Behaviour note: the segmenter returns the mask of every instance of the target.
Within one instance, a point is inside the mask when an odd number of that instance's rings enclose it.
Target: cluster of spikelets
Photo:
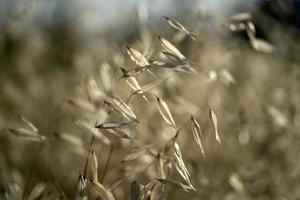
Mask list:
[[[119,181],[110,187],[105,187],[102,182],[98,179],[98,165],[97,156],[93,148],[95,137],[107,145],[113,145],[107,134],[111,134],[115,137],[124,140],[129,140],[136,148],[121,161],[124,166],[129,162],[136,160],[144,154],[149,154],[152,158],[150,165],[154,164],[158,166],[158,172],[160,176],[154,178],[144,185],[133,182],[131,188],[131,199],[159,199],[165,196],[166,185],[186,192],[196,191],[190,178],[190,174],[185,164],[177,139],[181,132],[187,124],[191,125],[193,134],[196,142],[199,146],[204,158],[205,156],[204,148],[201,140],[203,136],[200,126],[196,119],[197,112],[180,127],[177,126],[170,110],[166,102],[154,92],[158,87],[168,81],[168,77],[159,78],[151,69],[167,68],[169,70],[178,70],[187,73],[197,73],[191,66],[188,60],[179,49],[169,41],[161,36],[156,36],[162,48],[160,52],[165,58],[152,60],[147,58],[137,50],[127,45],[126,52],[131,60],[137,67],[126,69],[121,66],[122,75],[119,80],[113,83],[112,68],[106,63],[100,67],[100,82],[98,82],[91,76],[86,77],[83,87],[87,95],[88,99],[76,98],[71,98],[66,101],[83,115],[78,119],[72,121],[78,126],[93,134],[90,145],[86,164],[79,177],[76,199],[86,200],[90,194],[94,198],[99,196],[103,199],[110,200],[115,199],[112,190],[121,182]],[[172,128],[173,134],[164,146],[159,149],[143,145],[133,136],[129,127],[136,126],[141,122],[130,106],[130,100],[141,97],[150,104],[156,104],[159,112],[166,125]],[[21,120],[27,128],[9,128],[10,133],[21,139],[25,139],[45,143],[45,145],[51,145],[51,139],[41,135],[36,127],[24,117],[20,116]],[[56,138],[63,141],[82,154],[83,151],[82,142],[71,134],[55,133]],[[132,90],[127,100],[121,100],[115,92],[113,88],[122,81],[125,81]],[[187,30],[182,24],[168,17],[163,17],[173,28],[184,33],[194,40],[196,40],[195,34]],[[26,198],[31,200],[41,196],[45,188],[44,184],[38,183]],[[221,144],[220,136],[218,135],[217,116],[211,108],[209,114],[214,127],[216,140]],[[148,72],[154,80],[142,86],[138,80]],[[171,172],[174,167],[184,181],[171,179]],[[121,181],[135,175],[134,171],[133,173],[127,173],[127,177],[122,177]],[[118,115],[113,118],[109,116],[113,113]],[[102,91],[98,85],[102,85]],[[91,170],[91,175],[87,172]]]
[[[134,179],[141,174],[145,174],[151,167],[150,175],[147,175],[148,182],[142,184],[132,180],[130,188],[130,198],[135,200],[150,199],[165,199],[170,188],[189,193],[195,192],[198,188],[194,186],[190,172],[183,157],[178,139],[185,130],[191,130],[195,142],[199,147],[199,153],[206,159],[205,147],[203,143],[203,133],[198,118],[200,108],[187,118],[178,123],[168,103],[163,97],[165,90],[169,88],[164,86],[173,80],[172,76],[161,77],[165,71],[182,73],[188,76],[199,76],[213,82],[217,77],[221,77],[225,84],[235,84],[235,80],[231,73],[225,69],[218,71],[199,72],[194,68],[192,63],[177,46],[162,36],[155,35],[147,52],[151,52],[147,55],[126,44],[124,54],[120,60],[128,58],[136,65],[130,68],[126,67],[112,66],[104,62],[99,69],[99,77],[88,75],[78,89],[81,96],[72,98],[68,97],[66,101],[79,115],[72,119],[75,126],[91,135],[88,148],[81,139],[72,134],[55,132],[53,138],[42,135],[38,129],[25,117],[19,116],[25,128],[21,127],[10,127],[8,131],[19,139],[41,142],[45,149],[55,141],[60,141],[77,154],[85,157],[84,165],[79,169],[76,199],[83,200],[101,198],[107,200],[117,199],[114,192],[123,182]],[[274,47],[265,41],[255,38],[255,27],[251,21],[251,16],[243,14],[232,17],[228,23],[228,28],[233,31],[245,31],[248,35],[251,46],[256,50],[269,53],[274,51]],[[146,112],[158,112],[162,121],[162,127],[169,132],[168,137],[163,140],[165,144],[153,144],[158,138],[150,142],[139,139],[140,134],[151,134],[149,130],[144,133],[141,127],[149,114]],[[10,190],[6,195],[7,199],[17,199],[19,194],[29,200],[40,199],[66,199],[66,196],[60,186],[56,184],[56,188],[59,192],[59,197],[53,197],[45,182],[40,182],[33,187],[30,192],[25,193],[15,185],[10,185]],[[110,170],[108,163],[118,140],[131,152],[120,160],[120,170],[125,171],[123,176],[118,177],[112,184],[106,184],[103,179]],[[197,36],[180,23],[168,17],[162,17],[167,23],[181,34],[193,40],[197,40]],[[100,144],[112,147],[103,170],[99,168],[96,146]],[[221,141],[218,131],[218,122],[216,112],[208,105],[204,105],[209,111],[205,117],[210,120],[216,141],[221,145]],[[280,113],[275,108],[267,110],[279,121],[284,121],[284,117],[280,117]],[[239,190],[240,184],[238,177],[232,176],[229,183]],[[141,103],[146,104],[142,110],[130,103],[136,99]],[[141,168],[136,169],[131,165],[135,162],[142,162]],[[160,44],[159,50],[150,48],[156,43]],[[123,90],[125,82],[131,91]],[[146,84],[142,84],[146,80],[150,80]],[[118,87],[122,87],[122,91],[118,91]],[[102,176],[97,175],[101,171]],[[120,71],[122,75],[117,76]],[[197,152],[194,156],[199,156]]]

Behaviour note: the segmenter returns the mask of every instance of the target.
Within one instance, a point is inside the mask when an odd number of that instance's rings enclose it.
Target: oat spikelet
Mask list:
[[[221,142],[218,132],[218,122],[217,117],[213,110],[211,108],[210,110],[210,117],[213,123],[214,128],[215,132],[215,137],[217,141],[221,144]]]
[[[161,52],[164,56],[173,61],[178,62],[182,62],[182,60],[176,55],[167,51],[162,50]]]
[[[246,31],[248,35],[250,40],[250,44],[254,49],[254,50],[265,53],[271,53],[275,51],[275,49],[273,45],[266,41],[261,39],[256,38],[256,32],[254,24],[250,22],[247,23]]]
[[[167,20],[168,24],[177,30],[182,31],[188,35],[189,36],[195,41],[196,40],[195,35],[195,34],[187,30],[182,24],[175,20],[165,16],[163,17]]]
[[[126,81],[129,86],[133,89],[134,93],[138,94],[142,94],[142,98],[143,97],[145,101],[149,101],[148,100],[144,94],[143,96],[143,91],[140,85],[136,79],[135,77],[131,76],[127,78],[126,77]]]
[[[20,118],[32,131],[37,132],[38,132],[38,130],[29,120],[24,117],[20,115],[19,118],[20,116]]]
[[[140,85],[136,79],[135,77],[131,76],[132,77],[128,77],[126,80],[127,84],[132,88],[134,92],[141,93],[142,91],[142,89]]]
[[[186,57],[172,44],[167,40],[166,39],[159,36],[158,37],[163,48],[170,53],[171,53],[177,56],[181,61],[185,61],[186,59]]]
[[[199,124],[193,116],[191,118],[192,126],[192,130],[194,137],[195,140],[199,147],[204,158],[205,158],[205,155],[203,145],[201,139],[203,136],[201,128]]]
[[[74,199],[79,200],[86,200],[88,199],[87,192],[87,183],[85,178],[81,175],[80,174],[77,186],[76,198]]]
[[[115,97],[113,97],[112,100],[114,104],[114,105],[118,107],[122,113],[133,119],[133,121],[136,121],[137,119],[136,115],[134,113],[130,107],[123,101],[122,100]]]
[[[133,121],[137,123],[139,123],[139,121],[136,116],[132,110],[125,102],[120,99],[116,97],[111,97],[110,100],[109,100],[105,102],[110,108],[119,113],[124,117],[129,120]]]
[[[174,149],[175,165],[177,170],[184,180],[192,187],[193,187],[190,180],[190,174],[187,169],[185,164],[182,158],[182,156],[180,148],[177,142],[175,142],[174,145]]]
[[[28,129],[22,128],[12,128],[8,129],[10,133],[11,133],[16,136],[21,138],[33,141],[43,142],[46,141],[46,137],[41,135],[38,133],[34,131]]]
[[[96,123],[96,128],[103,129],[109,129],[120,128],[124,126],[128,125],[132,123],[131,121],[127,121],[125,122],[105,122],[101,124],[97,125]]]
[[[127,70],[123,68],[120,68],[122,72],[123,73],[122,78],[126,78],[132,76],[137,76],[145,72],[149,71],[151,70],[149,70],[151,66],[146,66],[144,67],[140,67],[134,68]]]
[[[149,64],[148,60],[138,51],[128,46],[126,46],[126,49],[127,53],[133,62],[135,62],[138,66],[143,67],[148,66]]]
[[[250,39],[250,43],[253,48],[257,51],[263,52],[266,53],[270,53],[274,52],[275,49],[273,45],[266,41],[261,39],[253,38],[254,39]]]
[[[25,128],[12,128],[8,129],[9,132],[17,137],[18,137],[29,140],[33,141],[44,142],[48,139],[46,137],[39,134],[38,131],[38,130],[29,120],[22,116],[19,116],[22,122],[29,127],[29,129]]]
[[[166,123],[171,126],[175,128],[176,130],[176,125],[174,120],[172,116],[168,106],[165,101],[163,101],[160,97],[156,96],[159,110],[161,115]]]

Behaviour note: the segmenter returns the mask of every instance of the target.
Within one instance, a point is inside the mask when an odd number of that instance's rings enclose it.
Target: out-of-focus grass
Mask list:
[[[93,77],[101,87],[101,80],[98,70],[103,62],[108,62],[111,67],[110,80],[116,84],[112,94],[126,101],[131,92],[124,80],[118,81],[121,76],[119,67],[132,68],[134,64],[125,53],[123,44],[128,44],[142,52],[148,48],[152,42],[153,58],[159,58],[160,45],[157,40],[152,40],[155,34],[162,34],[176,45],[190,61],[197,74],[189,74],[175,71],[171,69],[156,69],[152,72],[159,77],[170,77],[154,91],[166,101],[179,127],[198,111],[197,118],[204,134],[203,142],[206,158],[204,160],[194,140],[189,124],[182,129],[177,140],[182,152],[183,159],[191,175],[191,180],[197,191],[188,193],[177,191],[168,187],[164,194],[167,199],[299,199],[299,137],[300,101],[299,30],[279,23],[257,12],[252,20],[261,28],[264,35],[277,49],[269,54],[254,51],[243,34],[231,34],[222,24],[215,29],[205,30],[189,21],[185,21],[185,25],[197,33],[197,42],[187,38],[178,43],[174,38],[175,32],[166,22],[160,22],[159,29],[151,31],[144,24],[137,30],[132,28],[134,35],[118,43],[110,37],[96,36],[85,39],[79,38],[72,24],[44,30],[31,30],[18,38],[14,24],[8,21],[1,36],[0,115],[0,149],[0,198],[18,199],[29,194],[35,184],[46,180],[46,189],[42,198],[56,199],[63,194],[69,199],[75,198],[79,173],[83,173],[92,134],[73,123],[78,119],[88,119],[92,128],[97,119],[101,121],[103,116],[88,115],[68,104],[66,100],[74,97],[87,100],[85,80],[89,76]],[[129,199],[130,183],[135,180],[144,185],[153,179],[160,177],[157,162],[146,170],[139,173],[149,163],[150,155],[144,156],[134,161],[124,164],[120,163],[135,147],[151,145],[155,150],[162,148],[175,133],[164,122],[158,111],[154,96],[149,95],[150,102],[146,102],[139,96],[135,96],[129,104],[141,122],[128,128],[136,143],[108,135],[115,145],[106,145],[97,137],[93,146],[99,162],[99,178],[104,176],[103,185],[108,188],[119,180],[124,181],[112,190],[117,199]],[[22,127],[18,114],[24,116],[37,126],[41,134],[49,138],[48,144],[23,140],[9,133],[8,128]],[[219,130],[222,146],[215,141],[213,127],[209,117],[209,107],[213,108],[218,118]],[[82,146],[73,146],[59,139],[55,133],[64,133],[80,139]],[[235,79],[235,84],[227,84],[221,74],[224,69],[228,70]],[[143,74],[137,80],[142,83],[146,83],[157,78]],[[119,116],[105,108],[109,116],[107,120],[120,120]],[[172,179],[184,182],[173,166]],[[217,73],[217,80],[209,78],[209,74]],[[130,172],[135,175],[127,177]]]

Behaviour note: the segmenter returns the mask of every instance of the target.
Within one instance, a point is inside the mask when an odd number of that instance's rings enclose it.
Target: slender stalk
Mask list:
[[[89,156],[91,152],[92,147],[95,139],[95,137],[93,134],[89,147],[89,149],[86,162],[84,168],[84,178],[86,178],[87,168],[89,160]]]
[[[110,149],[110,153],[109,151],[108,157],[103,170],[103,174],[100,180],[101,183],[103,183],[108,167],[109,166],[112,154],[115,148],[115,143],[116,137],[114,137],[111,148]]]

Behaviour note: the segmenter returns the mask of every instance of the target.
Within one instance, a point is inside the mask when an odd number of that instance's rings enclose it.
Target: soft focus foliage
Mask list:
[[[0,43],[0,199],[97,199],[146,199],[151,190],[151,199],[222,199],[226,200],[247,199],[296,199],[300,197],[300,156],[299,134],[300,126],[300,52],[299,29],[277,21],[258,9],[247,15],[222,18],[212,22],[208,13],[202,12],[163,18],[163,12],[149,23],[146,10],[138,6],[134,22],[121,25],[116,34],[113,29],[84,38],[84,32],[73,23],[64,22],[48,27],[39,28],[21,27],[19,23],[20,16],[12,16],[2,23]],[[149,1],[150,5],[160,6],[159,1]]]

